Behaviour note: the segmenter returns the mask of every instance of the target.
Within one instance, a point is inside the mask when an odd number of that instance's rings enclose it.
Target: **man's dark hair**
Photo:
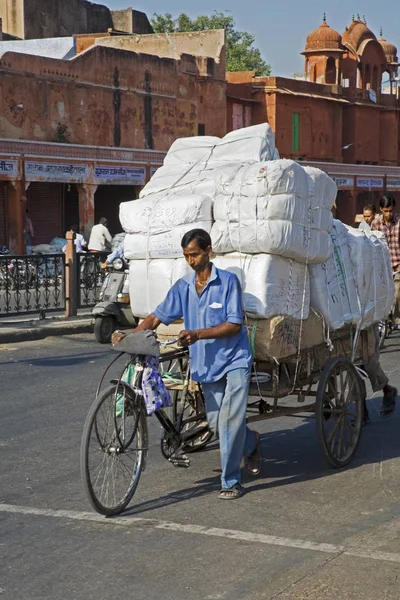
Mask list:
[[[192,229],[185,234],[182,238],[181,243],[181,247],[184,248],[188,246],[192,241],[196,241],[198,245],[202,250],[206,250],[212,244],[211,239],[209,233],[202,229]]]
[[[106,218],[102,217],[101,219],[100,217],[99,224],[106,226],[107,226],[108,221],[107,220]]]
[[[79,233],[79,228],[77,224],[72,224],[69,228],[70,231],[74,231],[75,233]]]
[[[374,214],[376,213],[376,209],[375,205],[371,204],[364,205],[363,212],[367,210],[373,212]]]
[[[394,207],[396,206],[396,202],[394,197],[390,195],[386,195],[382,197],[381,196],[379,203],[381,209],[386,208]]]

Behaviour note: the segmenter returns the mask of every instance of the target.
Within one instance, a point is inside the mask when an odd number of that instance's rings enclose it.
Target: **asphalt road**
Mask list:
[[[109,348],[94,343],[92,335],[78,335],[0,346],[0,600],[104,600],[127,597],[135,600],[238,599],[332,600],[345,599],[397,600],[400,596],[400,435],[400,406],[391,419],[379,419],[380,395],[369,401],[372,422],[364,429],[357,456],[348,469],[336,471],[327,467],[317,445],[313,421],[300,418],[279,418],[256,425],[262,434],[264,462],[261,476],[245,483],[248,493],[238,501],[224,503],[218,500],[219,458],[215,444],[193,456],[190,469],[175,469],[162,459],[159,449],[159,428],[154,418],[150,419],[151,442],[147,469],[142,478],[130,509],[121,517],[107,520],[92,512],[82,490],[79,469],[79,449],[83,423],[101,373],[112,353]],[[399,332],[395,333],[381,359],[393,383],[400,385]]]

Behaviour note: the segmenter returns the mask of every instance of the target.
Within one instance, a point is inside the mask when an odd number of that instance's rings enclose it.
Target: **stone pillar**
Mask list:
[[[74,241],[76,236],[73,231],[66,231],[66,237],[67,243],[65,251],[65,284],[66,304],[65,317],[77,316],[77,277],[76,273],[77,267],[77,262],[76,247]]]
[[[78,184],[77,187],[79,195],[79,208],[80,232],[85,238],[87,242],[92,228],[95,223],[94,218],[94,197],[98,186],[93,184]]]
[[[11,253],[18,254],[23,254],[26,252],[25,237],[24,232],[25,224],[24,217],[26,208],[27,208],[24,183],[21,179],[17,181],[9,182],[7,190],[8,216],[8,233],[9,237],[8,242],[8,246]]]

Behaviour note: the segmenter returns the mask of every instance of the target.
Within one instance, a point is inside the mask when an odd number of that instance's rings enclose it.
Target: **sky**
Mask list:
[[[146,13],[150,19],[154,13],[164,14],[169,12],[175,17],[183,12],[194,18],[201,14],[211,15],[214,11],[222,12],[229,11],[234,18],[238,30],[247,31],[256,36],[254,46],[259,48],[264,60],[271,65],[272,75],[286,77],[290,77],[304,71],[304,57],[298,53],[304,51],[306,36],[321,25],[325,11],[328,24],[341,34],[350,23],[353,15],[365,16],[368,26],[378,38],[382,27],[384,39],[394,44],[400,51],[400,35],[398,26],[400,13],[400,4],[394,0],[387,0],[383,6],[375,0],[337,0],[329,2],[318,0],[279,0],[275,3],[256,0],[204,0],[200,1],[166,0],[139,0],[133,5],[131,0],[91,0],[98,4],[102,4],[113,10],[132,8]]]

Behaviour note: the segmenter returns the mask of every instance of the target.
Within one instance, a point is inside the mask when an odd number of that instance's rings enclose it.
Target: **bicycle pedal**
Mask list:
[[[185,456],[180,456],[182,457],[171,457],[168,459],[171,464],[176,467],[186,468],[190,466],[190,460],[189,458]]]

